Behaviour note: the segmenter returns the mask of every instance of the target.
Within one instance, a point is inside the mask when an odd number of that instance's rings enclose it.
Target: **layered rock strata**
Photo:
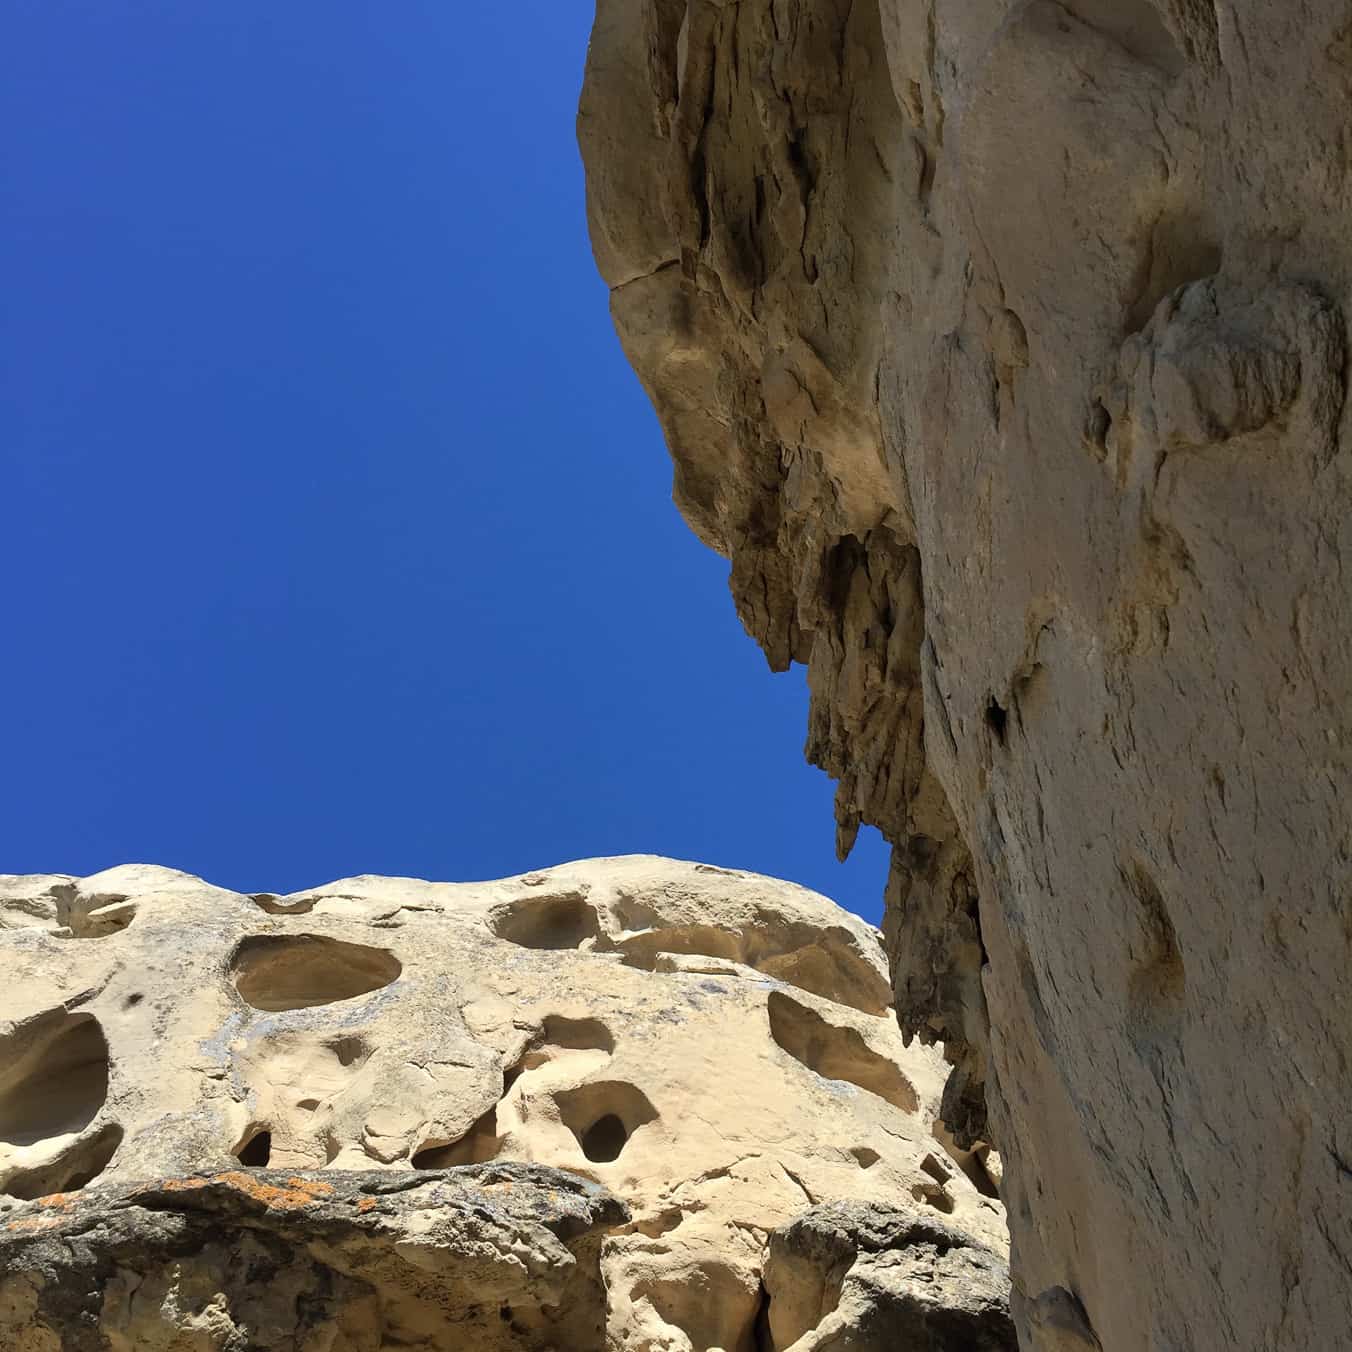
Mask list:
[[[933,1348],[967,1349],[967,1332],[1000,1327],[1013,1348],[995,1160],[962,1150],[937,1125],[944,1064],[932,1050],[904,1046],[890,1011],[879,932],[812,892],[753,875],[647,857],[592,861],[479,885],[359,877],[291,896],[236,894],[172,870],[134,865],[90,877],[0,877],[0,1194],[0,1346],[26,1352],[124,1352],[130,1348],[351,1352],[488,1347],[745,1351],[788,1348],[890,1346],[870,1312],[889,1302],[934,1325]],[[816,1262],[811,1303],[791,1273]],[[801,1240],[830,1228],[830,1249]]]
[[[1352,547],[1345,393],[1352,20],[1335,0],[984,0],[599,0],[579,118],[593,241],[619,335],[658,412],[674,462],[676,502],[700,538],[728,557],[737,610],[775,669],[806,662],[812,693],[807,755],[838,779],[839,849],[870,822],[894,845],[886,926],[901,1029],[944,1046],[954,1067],[942,1113],[960,1142],[1000,1144],[1024,1337],[1033,1348],[1302,1348],[1340,1341],[1352,1325],[1352,1024],[1345,973],[1352,950],[1349,601],[1340,563]]]

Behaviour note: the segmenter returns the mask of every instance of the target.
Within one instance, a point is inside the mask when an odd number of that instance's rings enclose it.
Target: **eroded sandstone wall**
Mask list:
[[[954,1065],[943,1113],[963,1141],[993,1138],[1004,1152],[1016,1288],[1027,1346],[1127,1351],[1338,1346],[1352,1328],[1352,1112],[1349,1108],[1350,619],[1341,559],[1352,545],[1345,397],[1352,15],[1337,0],[599,0],[580,117],[593,239],[622,343],[659,412],[675,467],[676,502],[701,538],[728,556],[738,613],[775,668],[807,662],[813,696],[806,753],[837,778],[840,849],[869,821],[894,844],[887,926],[901,1028],[943,1042]]]

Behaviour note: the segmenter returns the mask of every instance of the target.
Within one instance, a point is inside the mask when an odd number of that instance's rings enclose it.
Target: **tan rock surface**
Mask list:
[[[362,876],[290,896],[236,894],[175,871],[134,865],[86,878],[3,878],[0,888],[5,988],[0,998],[0,1190],[19,1202],[0,1223],[0,1266],[12,1274],[32,1267],[31,1239],[65,1216],[47,1252],[49,1326],[73,1339],[58,1313],[95,1265],[111,1262],[134,1287],[150,1270],[96,1250],[84,1266],[58,1258],[70,1228],[115,1236],[122,1252],[164,1253],[163,1225],[189,1236],[191,1287],[226,1291],[218,1317],[166,1287],[151,1308],[101,1326],[130,1346],[148,1346],[155,1311],[192,1307],[192,1319],[165,1314],[164,1347],[206,1322],[222,1332],[180,1345],[228,1349],[250,1319],[235,1240],[202,1249],[215,1218],[269,1250],[303,1232],[306,1206],[268,1206],[269,1189],[319,1191],[342,1243],[319,1231],[286,1281],[309,1291],[344,1276],[358,1284],[339,1300],[351,1349],[441,1348],[453,1323],[408,1334],[409,1313],[372,1315],[403,1262],[436,1269],[466,1241],[458,1230],[419,1258],[426,1194],[402,1193],[373,1233],[360,1201],[383,1175],[426,1188],[415,1171],[518,1162],[567,1170],[604,1190],[580,1195],[602,1287],[571,1285],[574,1260],[537,1234],[522,1240],[583,1307],[605,1296],[600,1318],[613,1348],[750,1350],[764,1316],[761,1277],[767,1238],[820,1202],[884,1200],[917,1216],[939,1216],[1001,1269],[1005,1216],[983,1165],[935,1136],[945,1066],[932,1049],[904,1047],[890,1010],[880,934],[815,893],[754,875],[640,856],[573,864],[498,882],[459,885]],[[525,1315],[526,1297],[507,1292],[527,1345],[591,1346],[564,1316]],[[10,1284],[0,1300],[0,1329],[39,1338],[31,1291]],[[553,1227],[546,1184],[520,1177],[520,1191],[542,1193],[534,1214]],[[301,1325],[263,1347],[312,1352]],[[374,1276],[329,1251],[376,1251]],[[475,1316],[464,1315],[466,1347],[488,1344]]]
[[[580,118],[593,239],[620,337],[661,418],[675,466],[675,499],[697,534],[728,557],[737,610],[775,668],[807,662],[812,692],[808,755],[837,777],[841,848],[869,821],[895,845],[886,928],[902,1029],[942,1041],[955,1064],[942,1115],[963,1144],[1000,1144],[1027,1345],[1132,1351],[1340,1346],[1352,1325],[1352,1026],[1348,1006],[1352,618],[1340,561],[1352,551],[1344,327],[1351,273],[1347,131],[1352,25],[1342,0],[993,0],[966,4],[916,0],[599,0]]]

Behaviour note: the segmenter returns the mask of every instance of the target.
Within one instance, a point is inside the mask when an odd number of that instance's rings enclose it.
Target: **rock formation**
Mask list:
[[[879,932],[812,892],[757,876],[645,857],[593,861],[478,885],[361,876],[291,896],[236,894],[174,870],[132,865],[87,878],[0,876],[0,1346],[8,1352],[378,1352],[513,1348],[728,1352],[891,1347],[897,1326],[933,1352],[1014,1348],[995,1158],[960,1149],[937,1123],[945,1066],[932,1049],[904,1046],[893,1018]]]
[[[1000,1145],[1021,1331],[1030,1349],[1295,1349],[1343,1344],[1352,1328],[1352,1029],[1346,973],[1352,948],[1349,604],[1341,560],[1352,548],[1345,386],[1352,16],[1335,0],[743,0],[599,0],[579,120],[593,241],[620,337],[659,414],[675,466],[675,500],[700,538],[728,557],[737,610],[775,669],[806,662],[812,693],[807,755],[838,779],[839,849],[872,822],[894,845],[886,927],[901,1030],[943,1047],[953,1066],[942,1114],[959,1141]]]

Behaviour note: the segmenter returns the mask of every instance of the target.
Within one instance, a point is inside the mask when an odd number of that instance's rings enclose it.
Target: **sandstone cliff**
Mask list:
[[[235,894],[174,870],[133,865],[90,877],[0,877],[0,1346],[8,1352],[403,1352],[552,1347],[561,1352],[758,1352],[888,1348],[903,1327],[917,1352],[1012,1352],[997,1159],[961,1149],[936,1125],[945,1069],[934,1051],[904,1045],[892,1017],[879,932],[812,892],[757,876],[643,856],[573,864],[500,882],[458,885],[362,876],[291,896]]]
[[[1352,546],[1345,383],[1352,18],[1335,0],[742,0],[599,0],[580,115],[593,241],[622,343],[657,407],[675,466],[675,499],[698,536],[728,557],[738,613],[775,668],[806,662],[813,694],[806,754],[838,779],[839,849],[868,821],[894,844],[886,927],[902,1031],[945,1046],[953,1067],[942,1114],[964,1144],[994,1139],[1005,1157],[1015,1288],[1026,1346],[1126,1351],[1343,1346],[1352,1330],[1352,1022],[1349,1018],[1352,618],[1340,559]]]

